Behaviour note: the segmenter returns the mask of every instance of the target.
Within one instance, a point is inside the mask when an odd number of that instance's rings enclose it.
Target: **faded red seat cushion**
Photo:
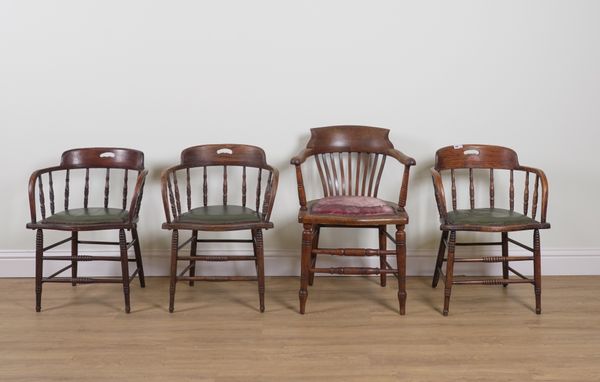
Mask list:
[[[384,201],[376,198],[364,196],[333,196],[331,197],[327,197],[317,200],[312,207],[312,213],[319,214],[346,215],[386,215],[394,213],[394,209]]]

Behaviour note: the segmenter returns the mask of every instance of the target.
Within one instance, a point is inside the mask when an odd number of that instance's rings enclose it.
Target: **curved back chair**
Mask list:
[[[404,228],[408,221],[408,216],[404,208],[406,202],[410,167],[415,164],[414,160],[394,148],[388,137],[389,129],[363,126],[332,126],[311,129],[311,137],[305,149],[290,161],[296,169],[300,208],[298,220],[303,226],[302,244],[300,302],[300,313],[304,314],[308,294],[307,287],[313,284],[315,273],[344,274],[379,274],[381,286],[385,286],[387,273],[397,274],[399,289],[398,294],[400,314],[404,314],[406,297],[405,284],[406,270],[405,235]],[[320,230],[324,227],[354,227],[379,229],[379,245],[378,249],[358,248],[318,248]],[[384,167],[388,157],[398,160],[404,167],[398,202],[389,202],[377,198]],[[380,260],[380,268],[352,267],[320,268],[316,266],[318,255],[357,256],[378,256]],[[322,197],[311,201],[307,201],[306,193],[302,170],[302,164],[311,156],[315,161],[322,188]],[[397,268],[393,268],[386,260],[388,255],[395,255],[397,260]],[[395,237],[387,233],[387,225],[396,225]],[[386,250],[387,237],[396,245],[395,250]]]
[[[162,195],[166,221],[162,228],[172,231],[170,286],[170,313],[174,311],[174,299],[177,281],[188,281],[190,286],[194,286],[194,281],[245,280],[258,280],[260,311],[264,312],[264,255],[262,229],[273,228],[270,218],[278,183],[278,170],[267,164],[265,154],[261,148],[254,146],[234,144],[212,144],[190,147],[181,152],[181,163],[164,171],[162,175]],[[227,276],[196,276],[196,261],[255,261],[257,277]],[[197,243],[211,243],[209,242],[253,243],[254,256],[197,256]],[[198,239],[198,231],[234,231],[236,230],[250,230],[252,239]],[[220,173],[220,177],[218,205],[209,203],[209,191],[213,190],[209,183],[209,173],[212,170]],[[191,237],[180,246],[179,242],[179,230],[191,230]],[[177,275],[177,263],[180,260],[189,262],[186,268]],[[180,256],[177,252],[190,243],[190,256]],[[232,203],[233,186],[240,194],[240,203]],[[194,186],[194,180],[200,180],[198,190]],[[254,201],[250,201],[248,197],[253,191]],[[235,170],[240,173],[238,178]]]
[[[79,283],[122,283],[124,295],[126,312],[130,313],[129,285],[134,276],[139,275],[140,283],[144,288],[144,275],[137,228],[138,216],[147,172],[144,168],[144,154],[140,151],[122,148],[100,147],[102,148],[82,148],[70,150],[63,153],[60,165],[35,171],[30,177],[29,186],[29,198],[31,221],[27,224],[27,228],[36,230],[36,312],[41,310],[42,284],[48,282],[67,282],[74,286]],[[78,266],[79,261],[121,261],[122,276],[118,278],[102,278],[78,277]],[[105,244],[120,245],[120,256],[84,256],[78,254],[78,244]],[[78,233],[82,231],[109,230],[119,230],[119,242],[79,241]],[[43,245],[43,230],[71,231],[70,237],[48,246]],[[45,260],[52,261],[70,261],[70,264],[47,277],[43,277],[43,264]],[[44,252],[67,242],[71,242],[71,256],[46,256]],[[60,182],[64,187],[63,211],[58,211],[59,202],[55,200],[55,187]],[[83,189],[83,206],[74,209],[72,204],[77,202],[72,194],[80,185]],[[90,204],[90,191],[100,190],[102,203]],[[128,263],[133,260],[138,264],[135,271],[130,277]],[[128,248],[134,247],[135,259],[128,259]],[[71,277],[56,277],[61,273],[71,268]],[[127,242],[125,230],[131,231],[132,240]],[[42,220],[37,220],[39,211]],[[132,189],[131,181],[136,181]]]
[[[441,274],[445,282],[445,294],[443,314],[448,314],[452,285],[465,284],[504,285],[519,283],[533,283],[536,299],[536,313],[541,314],[541,263],[539,230],[550,228],[550,224],[546,220],[548,197],[548,183],[544,172],[538,169],[520,165],[516,152],[506,147],[474,144],[442,147],[436,152],[435,166],[431,170],[436,200],[440,217],[442,234],[433,279],[432,286],[436,287]],[[503,279],[455,279],[453,269],[456,262],[473,262],[502,263]],[[486,256],[474,258],[455,258],[455,247],[462,245],[497,245],[502,247],[502,256]],[[501,242],[457,243],[455,234],[459,231],[501,232]],[[533,261],[533,279],[527,278],[508,264],[512,261]],[[523,244],[509,237],[508,232],[533,230],[533,248]],[[468,208],[459,209],[457,199],[461,176],[468,188]],[[517,174],[524,178],[522,198],[522,214],[515,209],[515,191]],[[509,256],[509,242],[531,252],[533,256]],[[507,186],[507,208],[498,208],[499,203],[497,191],[501,186]],[[480,183],[485,184],[484,191],[485,206],[476,208],[476,188],[481,190]],[[448,210],[443,175],[451,186],[450,198],[451,208]],[[502,174],[508,180],[508,184],[498,182]],[[442,270],[443,262],[446,262],[446,275]],[[518,278],[509,278],[509,272],[515,274]],[[530,182],[530,174],[535,176],[534,182]],[[477,176],[482,175],[484,180]]]

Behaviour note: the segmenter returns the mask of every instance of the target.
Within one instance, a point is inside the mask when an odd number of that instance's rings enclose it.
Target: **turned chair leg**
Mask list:
[[[320,234],[320,227],[315,225],[314,229],[312,245],[312,249],[317,249],[318,247],[319,238]],[[317,254],[315,254],[311,253],[311,260],[310,267],[312,268],[316,268]],[[315,273],[312,271],[310,271],[308,285],[311,286],[314,284],[314,279]]]
[[[43,273],[43,232],[40,228],[36,232],[36,281],[35,285],[36,299],[36,312],[40,312],[41,310],[42,281]]]
[[[396,256],[398,272],[398,291],[399,309],[400,315],[405,315],[405,309],[407,296],[406,289],[406,247],[404,226],[400,225],[396,225]]]
[[[173,314],[174,308],[174,301],[176,288],[177,268],[178,244],[178,230],[172,230],[171,255],[170,279],[170,283],[169,296],[170,294],[169,303],[169,312]]]
[[[453,280],[454,254],[455,256],[456,231],[451,231],[448,244],[448,253],[446,269],[446,275],[444,295],[444,304],[443,315],[447,316],[449,312],[449,305]]]
[[[71,253],[72,257],[77,257],[78,255],[78,233],[77,231],[73,231],[71,235]],[[71,268],[72,286],[76,286],[77,284],[76,280],[75,280],[78,276],[78,261],[72,259],[71,264]]]
[[[131,230],[132,234],[132,238],[134,241],[134,249],[136,264],[138,271],[138,275],[141,288],[145,288],[145,279],[142,260],[140,244],[136,226]]]
[[[533,236],[534,244],[534,287],[536,303],[536,314],[541,314],[541,254],[540,239],[539,230],[535,228]]]
[[[508,257],[509,253],[508,242],[508,233],[503,231],[501,235],[502,239],[502,256],[504,257]],[[508,261],[503,261],[502,266],[503,279],[508,280],[509,278],[509,265]],[[504,282],[503,287],[507,287],[509,283],[505,283]]]
[[[379,229],[379,249],[384,252],[387,248],[386,226],[380,226]],[[387,256],[381,254],[380,259],[380,269],[387,269]],[[386,273],[380,273],[380,284],[383,288],[386,286]]]
[[[129,274],[128,261],[127,248],[127,244],[126,237],[124,229],[119,229],[119,241],[121,261],[123,290],[125,305],[125,312],[130,314],[130,297]]]
[[[257,274],[258,286],[260,309],[261,313],[265,311],[265,286],[264,263],[264,250],[262,230],[258,229],[253,231],[253,241],[255,245],[256,268]]]
[[[303,228],[302,241],[301,268],[301,276],[300,278],[301,284],[299,292],[300,309],[300,313],[303,314],[305,313],[305,307],[308,295],[308,281],[310,273],[311,254],[313,230],[312,225],[308,224],[304,224]]]
[[[446,241],[448,237],[448,231],[443,231],[441,237],[436,261],[432,283],[432,287],[435,288],[437,287],[440,275],[440,270],[443,264],[444,257],[446,249]]]
[[[190,249],[190,256],[193,257],[197,256],[197,249],[198,231],[193,229],[192,234]],[[190,265],[189,274],[190,277],[194,277],[196,273],[196,266],[197,262],[192,260],[190,260],[189,265]],[[189,282],[189,286],[194,286],[194,282],[195,281],[191,280]]]

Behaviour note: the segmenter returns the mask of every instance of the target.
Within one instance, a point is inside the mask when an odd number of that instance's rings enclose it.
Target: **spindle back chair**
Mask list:
[[[125,302],[125,312],[130,313],[129,284],[138,274],[141,286],[145,286],[144,274],[137,228],[138,218],[147,171],[144,167],[144,155],[141,151],[123,148],[98,147],[94,148],[81,148],[65,151],[62,155],[60,165],[34,171],[30,178],[29,187],[30,221],[26,228],[36,230],[36,311],[41,311],[42,283],[70,283],[74,286],[80,283],[122,283]],[[121,277],[100,278],[88,277],[78,277],[78,264],[82,261],[121,261]],[[101,256],[79,255],[78,250],[79,244],[104,245],[118,245],[120,249],[120,256]],[[119,241],[113,242],[79,240],[79,231],[119,230]],[[70,237],[48,246],[43,245],[43,230],[71,231]],[[70,261],[70,264],[47,277],[43,276],[43,261]],[[56,256],[44,255],[45,252],[67,242],[71,242],[71,256]],[[116,172],[123,185],[118,187],[118,199],[111,204],[111,180]],[[60,183],[64,184],[63,211],[57,212],[59,203],[55,202],[55,184]],[[73,203],[80,199],[74,199],[73,189],[82,184],[83,192],[82,206],[73,208]],[[96,201],[91,202],[90,190],[95,190],[99,184],[103,186],[101,204]],[[137,267],[135,271],[130,277],[128,263],[135,260]],[[72,277],[56,277],[70,268]],[[128,249],[133,246],[135,254],[133,259],[128,258]],[[131,231],[132,239],[127,243],[125,230]],[[95,170],[101,170],[100,182],[97,181]],[[38,222],[38,211],[42,217]],[[133,179],[136,183],[131,190]]]
[[[236,144],[210,144],[190,147],[182,151],[180,164],[164,171],[161,178],[163,203],[166,220],[162,228],[172,231],[170,286],[170,298],[169,311],[173,312],[176,287],[177,281],[188,281],[190,286],[194,286],[194,281],[250,280],[258,280],[260,311],[264,312],[264,251],[262,230],[272,228],[273,224],[270,219],[278,185],[278,170],[268,164],[263,150],[255,146]],[[196,276],[196,265],[197,261],[254,261],[258,277],[230,276]],[[197,255],[197,243],[252,243],[254,256],[223,256]],[[234,231],[237,230],[251,230],[251,239],[198,239],[198,231]],[[222,189],[216,204],[210,203],[209,193],[211,189],[209,182],[211,170],[220,170]],[[191,237],[180,246],[179,242],[179,230],[191,230]],[[181,272],[177,274],[177,264],[179,260],[187,261],[189,265]],[[177,253],[190,243],[190,256],[182,256]],[[233,201],[231,195],[234,188],[241,192],[239,202]],[[202,178],[197,192],[193,184],[197,178]],[[253,191],[254,201],[248,200]],[[179,189],[185,187],[185,192]]]
[[[541,314],[541,256],[539,230],[551,228],[546,219],[548,200],[548,181],[543,171],[535,168],[520,165],[515,151],[505,147],[475,144],[442,147],[436,153],[435,165],[431,170],[436,201],[440,218],[442,232],[432,284],[435,288],[441,275],[445,283],[445,293],[443,314],[448,315],[452,285],[470,284],[503,285],[518,283],[533,283],[536,300],[536,313]],[[455,262],[469,262],[502,263],[503,278],[456,279],[453,275]],[[502,256],[486,256],[471,258],[455,257],[455,246],[501,245]],[[456,231],[501,232],[501,242],[486,242],[464,243],[456,242]],[[528,278],[510,266],[510,261],[533,261],[533,279]],[[509,232],[533,230],[533,248],[523,244],[509,237]],[[468,180],[468,208],[461,209],[458,205],[459,186],[461,178],[465,180],[465,188]],[[515,196],[519,188],[516,180],[518,174],[524,178],[522,196],[523,205],[522,214],[515,209]],[[534,256],[509,256],[509,242],[531,252]],[[499,197],[498,189],[506,183],[498,184],[502,171],[508,180],[508,191],[504,198]],[[482,183],[485,202],[483,207],[478,205],[477,191],[481,191]],[[450,184],[450,199],[447,200],[444,181]],[[446,275],[442,270],[442,265],[446,261]],[[506,208],[497,208],[504,200]],[[530,181],[530,174],[535,176],[533,185]],[[509,278],[509,273],[515,274],[518,278]],[[485,181],[477,176],[484,175]]]
[[[400,315],[405,313],[406,292],[405,287],[406,268],[405,237],[404,227],[408,222],[408,216],[404,208],[406,203],[410,167],[415,165],[415,160],[396,150],[390,141],[388,129],[364,126],[331,126],[311,129],[311,136],[304,150],[290,161],[296,170],[300,209],[298,220],[303,224],[300,298],[300,313],[304,314],[308,291],[308,286],[313,284],[315,273],[344,274],[379,274],[381,286],[385,286],[387,273],[397,274],[399,289],[398,294]],[[378,229],[379,245],[377,249],[361,248],[319,248],[320,230],[325,227],[350,227]],[[398,160],[404,167],[398,202],[383,201],[377,198],[386,161],[388,157]],[[378,256],[380,260],[380,268],[354,267],[317,268],[316,264],[318,255],[357,256]],[[302,164],[311,157],[314,159],[322,188],[322,197],[308,202],[302,171]],[[397,267],[393,268],[387,261],[388,255],[396,255]],[[396,225],[396,236],[390,235],[387,231],[387,225]],[[387,250],[387,241],[388,237],[396,246],[394,251]]]

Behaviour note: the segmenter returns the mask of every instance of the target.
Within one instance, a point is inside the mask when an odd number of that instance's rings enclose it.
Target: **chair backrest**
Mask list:
[[[49,204],[49,213],[54,214],[56,209],[55,196],[55,189],[64,188],[64,210],[68,210],[72,207],[71,202],[78,199],[73,198],[74,189],[81,187],[83,191],[82,208],[101,205],[105,208],[109,207],[111,197],[111,190],[120,190],[118,202],[120,208],[127,209],[130,201],[136,203],[132,208],[136,211],[130,211],[131,217],[136,217],[139,209],[145,176],[144,163],[144,155],[141,151],[125,148],[95,147],[93,148],[79,148],[66,151],[61,155],[61,165],[37,172],[33,185],[37,182],[39,207],[42,218],[46,218],[46,204]],[[90,190],[94,188],[91,186],[98,183],[93,180],[100,177],[104,186],[103,195],[96,195],[104,200],[100,203],[90,203]],[[35,202],[30,196],[30,202],[32,206],[32,221],[35,221]],[[122,180],[115,187],[115,178]],[[138,179],[143,172],[144,178],[140,180]],[[130,171],[136,172],[132,177]],[[81,207],[77,204],[75,208]],[[139,180],[142,184],[137,184]]]
[[[95,148],[81,148],[69,150],[63,153],[61,159],[61,166],[65,168],[115,168],[135,170],[139,171],[144,169],[144,156],[143,152],[137,150],[122,148],[97,147]]]
[[[484,207],[495,208],[497,203],[496,191],[500,185],[494,182],[500,177],[500,171],[505,175],[508,171],[508,208],[513,212],[515,208],[515,172],[523,175],[524,184],[522,198],[524,215],[528,214],[530,199],[530,182],[529,177],[530,171],[519,164],[518,157],[515,151],[509,148],[498,146],[474,144],[459,145],[443,147],[436,152],[435,163],[435,170],[450,177],[451,189],[452,209],[457,211],[457,178],[464,179],[468,176],[469,198],[469,205],[471,209],[476,208],[476,184],[487,183],[489,187],[485,187],[485,199],[489,199],[489,204],[477,207]],[[536,173],[531,204],[531,216],[535,219],[538,206],[538,191],[540,183],[540,177]],[[480,178],[481,171],[485,171],[484,175],[487,180]]]
[[[383,128],[363,126],[331,126],[311,129],[311,137],[306,147],[310,150],[314,158],[323,190],[323,196],[347,195],[352,196],[370,196],[377,197],[381,179],[387,156],[387,152],[394,147],[389,138],[389,130]]]
[[[169,199],[164,201],[165,205],[165,212],[169,219],[169,203],[171,215],[175,218],[182,213],[180,184],[185,184],[185,201],[188,211],[195,207],[194,198],[195,194],[194,179],[201,176],[202,206],[209,206],[209,168],[221,168],[222,189],[221,200],[223,205],[231,204],[230,191],[237,186],[234,177],[239,173],[240,204],[246,208],[249,191],[253,189],[255,202],[252,207],[259,212],[268,220],[271,212],[271,206],[277,189],[278,172],[267,163],[264,150],[256,146],[237,144],[210,144],[190,147],[182,151],[180,165],[168,169],[163,175],[163,196]]]
[[[232,166],[245,166],[266,168],[268,165],[266,161],[266,156],[263,149],[259,147],[247,145],[235,144],[206,144],[187,148],[181,152],[181,164],[185,166],[195,167],[200,166],[213,166],[217,165]]]
[[[519,164],[516,152],[509,148],[499,146],[470,144],[465,145],[449,146],[440,149],[436,152],[435,163],[435,167],[438,171],[442,170],[462,168],[512,169],[518,168]]]

